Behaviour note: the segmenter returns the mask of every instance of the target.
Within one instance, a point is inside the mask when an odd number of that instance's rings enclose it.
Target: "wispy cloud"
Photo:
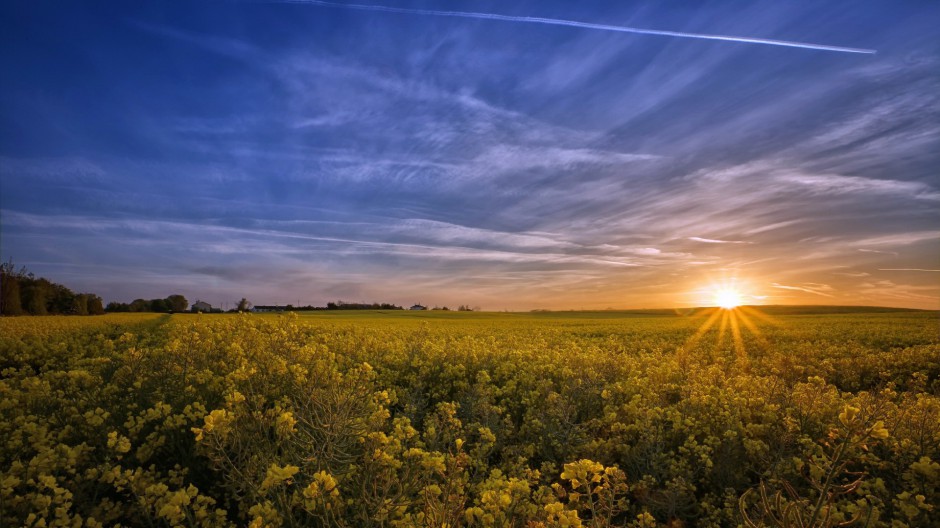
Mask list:
[[[926,306],[938,307],[938,293],[940,293],[940,285],[917,285],[898,283],[888,280],[882,280],[876,282],[861,284],[858,289],[861,298],[866,300],[887,299],[904,302],[921,301]]]
[[[771,284],[774,288],[801,292],[828,297],[833,297],[832,293],[827,293],[833,289],[827,285],[815,285],[817,284],[800,286],[786,285],[775,283]]]
[[[708,238],[696,237],[688,237],[688,239],[694,241],[703,243],[714,244],[750,244],[751,242],[744,241],[726,240],[712,239]]]
[[[882,254],[885,255],[899,256],[899,252],[889,251],[875,250],[871,249],[861,248],[856,250],[859,252],[866,253]]]
[[[90,184],[103,182],[107,177],[106,171],[98,164],[84,158],[17,158],[0,156],[0,177],[7,181],[12,180],[66,184]]]
[[[814,192],[829,194],[848,194],[853,193],[883,195],[895,194],[908,196],[912,198],[936,201],[940,199],[940,193],[927,184],[920,182],[875,179],[851,176],[844,176],[832,174],[784,174],[777,177],[782,182],[802,186]]]
[[[251,61],[263,58],[263,56],[258,48],[241,39],[220,36],[212,34],[187,31],[175,27],[136,20],[130,20],[129,25],[152,34],[176,40],[203,50],[237,59]]]
[[[5,221],[11,225],[37,230],[107,235],[121,240],[121,244],[164,245],[180,239],[198,240],[201,252],[225,255],[314,255],[322,249],[363,256],[383,255],[440,261],[485,262],[501,262],[507,264],[536,263],[558,265],[636,266],[651,262],[650,258],[670,258],[659,251],[649,248],[618,248],[617,252],[554,241],[538,234],[526,235],[501,233],[419,220],[408,220],[395,224],[361,224],[352,227],[339,222],[318,225],[319,235],[295,230],[268,228],[242,228],[166,221],[130,220],[65,216],[51,217],[4,211]]]
[[[904,246],[922,242],[940,239],[940,230],[930,230],[928,231],[920,231],[903,233],[874,237],[861,239],[854,242],[855,246]]]

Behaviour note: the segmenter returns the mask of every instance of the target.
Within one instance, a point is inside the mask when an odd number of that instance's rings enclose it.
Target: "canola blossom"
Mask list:
[[[940,515],[940,339],[935,312],[756,316],[738,326],[710,323],[711,311],[691,316],[602,313],[493,314],[205,315],[122,315],[0,318],[0,526],[141,526],[634,527],[813,526],[930,527]]]

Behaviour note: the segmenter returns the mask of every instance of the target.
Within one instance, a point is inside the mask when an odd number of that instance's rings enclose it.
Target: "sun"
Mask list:
[[[717,306],[723,309],[730,310],[736,308],[742,304],[742,296],[736,289],[724,287],[716,290],[714,300]]]
[[[699,283],[699,288],[694,290],[695,302],[699,307],[716,307],[729,311],[759,303],[767,296],[758,294],[752,281],[734,276],[717,278]]]

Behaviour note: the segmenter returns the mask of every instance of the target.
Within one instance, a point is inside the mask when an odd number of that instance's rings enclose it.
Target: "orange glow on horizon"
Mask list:
[[[732,288],[720,288],[715,294],[714,301],[718,307],[728,310],[737,308],[739,305],[743,304],[742,295],[736,290]]]
[[[748,282],[735,276],[711,280],[696,291],[697,302],[699,306],[712,306],[727,310],[733,310],[739,307],[761,301],[764,297],[755,294],[754,287]]]

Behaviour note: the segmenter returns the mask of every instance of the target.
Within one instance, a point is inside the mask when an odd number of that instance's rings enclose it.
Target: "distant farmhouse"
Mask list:
[[[427,307],[419,304],[415,304],[408,309],[411,310],[427,310]]]
[[[257,313],[272,312],[284,312],[287,308],[286,306],[272,305],[255,305],[252,309],[252,311]]]
[[[208,303],[198,300],[191,306],[191,312],[209,312],[212,310],[212,306]]]

